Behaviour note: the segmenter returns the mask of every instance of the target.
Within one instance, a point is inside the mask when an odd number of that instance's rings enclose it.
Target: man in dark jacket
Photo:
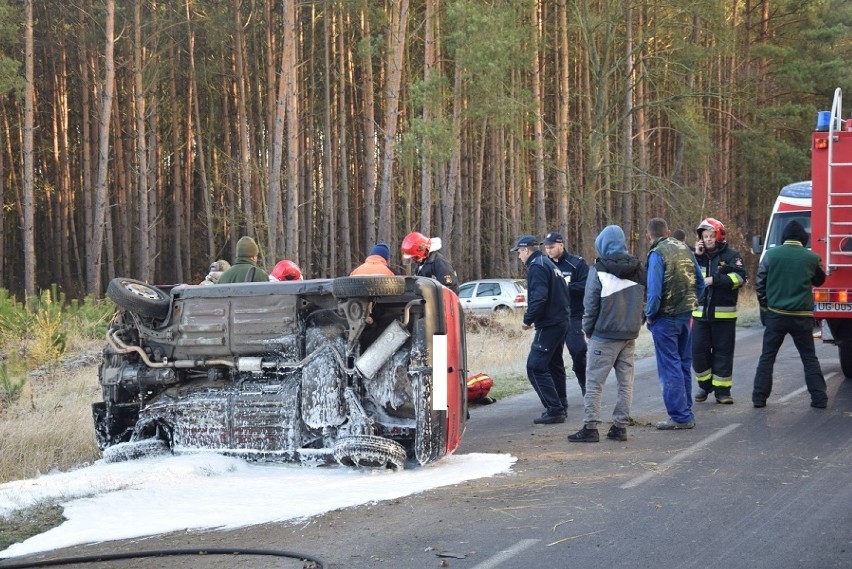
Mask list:
[[[534,424],[545,424],[564,423],[566,415],[565,385],[566,377],[562,354],[565,335],[568,327],[569,311],[569,291],[560,271],[538,248],[539,242],[533,235],[520,236],[511,251],[518,253],[518,258],[525,264],[527,271],[527,291],[528,305],[523,317],[522,329],[527,330],[535,327],[535,334],[527,361],[527,372],[529,380],[545,408],[544,414],[534,420]]]
[[[815,350],[813,335],[813,314],[814,304],[812,287],[821,285],[825,280],[825,273],[821,266],[821,260],[817,254],[805,248],[810,236],[800,223],[794,220],[787,225],[782,234],[783,244],[766,251],[759,265],[755,285],[762,320],[765,324],[762,352],[756,369],[752,399],[755,408],[764,408],[772,389],[772,378],[775,359],[786,335],[791,334],[803,365],[806,385],[811,398],[811,407],[822,409],[827,407],[826,383]]]
[[[236,259],[232,266],[221,275],[218,282],[220,284],[247,282],[268,282],[269,278],[266,272],[256,266],[259,250],[258,246],[252,237],[244,236],[239,239],[236,248]]]
[[[565,249],[564,240],[561,234],[557,232],[550,232],[544,237],[543,244],[547,255],[561,272],[569,288],[571,316],[565,342],[573,363],[572,367],[583,395],[586,391],[586,363],[588,346],[583,331],[582,321],[583,317],[585,288],[589,271],[588,265],[582,257],[571,254]]]
[[[725,226],[715,218],[706,218],[696,228],[697,238],[695,249],[695,256],[704,277],[706,288],[692,314],[694,319],[692,345],[693,368],[699,388],[694,399],[698,402],[706,401],[710,393],[714,391],[717,404],[734,404],[731,392],[736,331],[737,305],[739,291],[746,281],[746,272],[742,256],[727,244]]]
[[[567,439],[572,442],[599,442],[598,425],[601,421],[601,403],[603,387],[610,372],[614,367],[618,388],[612,426],[607,434],[607,438],[620,441],[626,441],[633,390],[635,345],[642,323],[646,274],[639,259],[628,254],[623,230],[617,224],[605,227],[594,242],[599,256],[589,273],[585,290],[583,328],[589,339],[589,349],[586,391],[584,398],[584,427]]]
[[[451,264],[439,251],[442,245],[441,238],[429,238],[418,232],[411,232],[404,239],[401,245],[402,260],[413,260],[416,264],[415,275],[432,278],[459,294],[459,283],[457,275]]]

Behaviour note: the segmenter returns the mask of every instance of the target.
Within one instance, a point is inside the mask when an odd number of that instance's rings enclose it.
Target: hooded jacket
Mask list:
[[[646,272],[638,258],[628,254],[623,230],[618,225],[611,225],[604,228],[595,240],[595,246],[599,256],[589,271],[584,298],[583,330],[588,337],[606,340],[628,340],[637,338],[641,328],[644,303]]]

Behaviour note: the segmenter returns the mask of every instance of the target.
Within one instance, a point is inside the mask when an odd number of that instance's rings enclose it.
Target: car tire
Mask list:
[[[145,317],[161,319],[165,317],[169,311],[171,299],[167,293],[156,287],[140,281],[127,278],[119,277],[111,280],[107,289],[107,296],[120,307]]]
[[[502,315],[507,315],[512,313],[512,309],[505,305],[500,305],[495,307],[493,311],[495,314]]]
[[[332,285],[332,293],[337,298],[394,296],[398,296],[405,293],[406,285],[404,277],[392,276],[357,276],[353,277],[343,277],[335,278]]]
[[[340,438],[335,444],[333,450],[333,456],[338,463],[347,467],[376,469],[389,468],[396,470],[404,469],[406,458],[406,450],[401,444],[389,439],[372,435],[354,435]]]
[[[145,439],[140,441],[118,443],[118,444],[108,447],[103,452],[103,459],[105,463],[117,463],[147,457],[167,454],[171,452],[168,442],[160,439]]]

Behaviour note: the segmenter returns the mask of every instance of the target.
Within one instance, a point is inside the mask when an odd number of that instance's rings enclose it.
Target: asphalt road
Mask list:
[[[234,531],[165,535],[134,543],[110,543],[107,551],[178,548],[229,547],[299,551],[323,560],[327,568],[423,568],[444,567],[473,569],[546,568],[797,568],[852,568],[852,381],[842,377],[835,347],[817,345],[829,392],[828,409],[811,409],[798,356],[788,337],[776,363],[774,392],[765,409],[753,409],[750,398],[753,375],[759,353],[762,328],[739,330],[734,371],[733,406],[717,405],[712,398],[695,406],[697,427],[689,431],[657,431],[652,423],[665,418],[653,357],[638,361],[632,414],[637,424],[629,429],[627,442],[568,443],[566,437],[582,425],[582,401],[575,383],[569,393],[569,420],[565,425],[533,426],[532,419],[542,411],[532,392],[473,409],[460,452],[503,452],[519,458],[509,475],[477,480],[388,502],[334,512],[296,524],[273,524]],[[267,558],[244,556],[240,558],[159,559],[153,566],[141,561],[119,567],[303,567]],[[608,418],[614,402],[615,382],[612,376],[605,389],[604,418]],[[98,546],[51,553],[72,556],[98,553]],[[601,424],[602,438],[610,423]]]

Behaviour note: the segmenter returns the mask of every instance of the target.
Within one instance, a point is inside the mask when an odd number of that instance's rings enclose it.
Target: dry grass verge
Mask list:
[[[97,380],[96,364],[99,359],[99,352],[86,351],[79,357],[68,359],[65,363],[40,368],[30,373],[21,397],[0,414],[0,440],[2,444],[0,463],[0,482],[30,478],[54,470],[66,471],[83,464],[87,464],[100,457],[94,435],[91,410],[91,404],[99,399],[100,391]]]

